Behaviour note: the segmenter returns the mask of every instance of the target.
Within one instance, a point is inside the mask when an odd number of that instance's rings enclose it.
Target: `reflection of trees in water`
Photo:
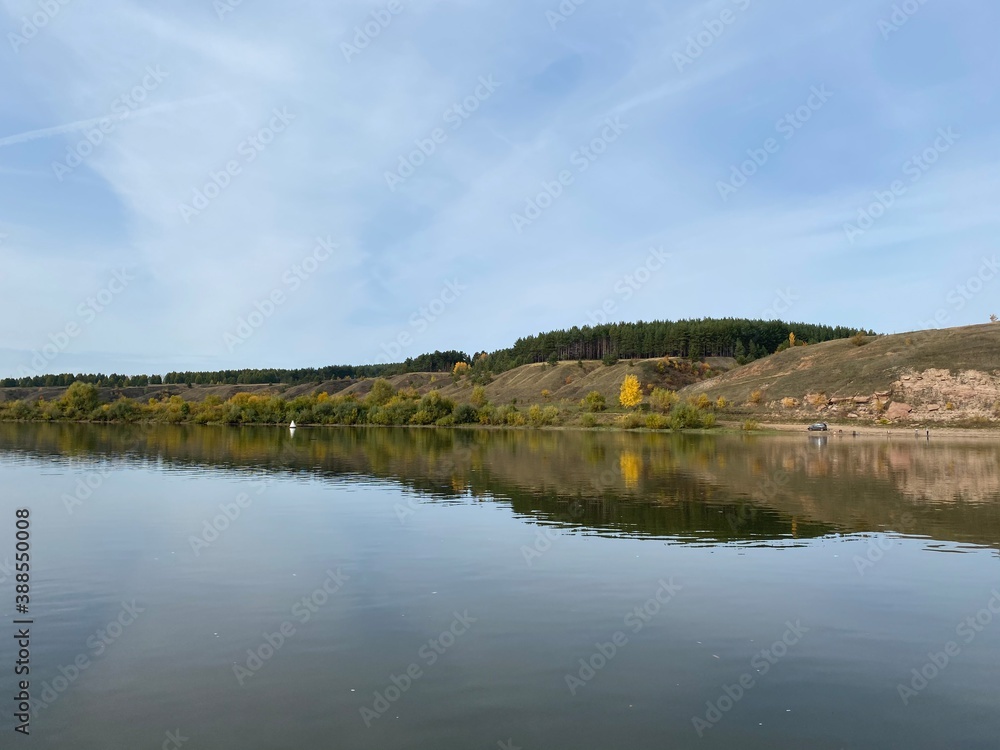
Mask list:
[[[822,534],[834,530],[895,530],[940,538],[996,544],[1000,538],[1000,449],[991,442],[954,442],[856,439],[832,434],[827,441],[808,440],[806,436],[678,435],[617,432],[350,428],[300,429],[292,438],[286,429],[185,426],[110,426],[0,423],[0,451],[7,455],[19,453],[66,457],[123,457],[127,460],[162,460],[169,466],[187,465],[306,473],[323,476],[360,475],[389,479],[431,496],[497,498],[510,502],[516,512],[557,522],[625,532],[718,539],[741,539]],[[572,518],[565,509],[574,501],[586,510]]]

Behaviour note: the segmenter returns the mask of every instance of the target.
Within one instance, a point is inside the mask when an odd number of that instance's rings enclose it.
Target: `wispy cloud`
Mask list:
[[[16,370],[68,314],[62,306],[98,290],[112,269],[128,263],[138,280],[60,357],[101,369],[298,365],[372,360],[452,278],[469,287],[423,334],[413,349],[493,349],[539,329],[585,323],[587,311],[656,244],[671,253],[671,266],[619,308],[626,318],[760,314],[780,289],[797,289],[796,317],[894,330],[910,324],[913,289],[927,293],[996,238],[996,106],[987,96],[997,64],[988,33],[1000,11],[981,0],[959,10],[928,4],[887,40],[877,24],[892,8],[853,1],[820,11],[790,1],[726,0],[654,7],[644,3],[586,4],[553,28],[539,4],[525,0],[495,6],[463,1],[408,4],[348,63],[340,50],[380,5],[362,0],[277,6],[243,2],[220,21],[210,2],[186,0],[163,7],[123,0],[110,15],[94,0],[74,0],[33,44],[24,46],[5,68],[5,98],[0,107],[0,193],[7,242],[0,246],[9,273],[0,280],[0,319],[20,321],[2,330],[0,375]],[[852,246],[842,226],[900,173],[903,163],[945,124],[962,132],[962,141]],[[112,101],[153,61],[170,71],[169,86],[134,111],[64,183],[51,178],[51,166],[105,116]],[[247,342],[230,353],[219,342],[310,248],[316,236],[333,237],[343,254],[323,267]],[[822,84],[838,93],[726,203],[715,185],[775,132],[775,124]],[[524,234],[513,233],[509,216],[560,174],[610,115],[629,125]],[[403,183],[388,191],[385,176],[439,127],[448,135]],[[456,130],[443,117],[489,75],[501,84]],[[187,223],[177,208],[222,182],[226,185]],[[293,124],[273,137],[265,131],[276,107],[294,114]],[[978,322],[989,314],[978,297],[953,322]],[[694,39],[698,60],[681,70],[675,59]],[[7,2],[3,7],[15,24],[32,4]]]
[[[208,95],[179,101],[164,103],[136,109],[123,114],[110,114],[50,127],[32,130],[0,138],[0,147],[24,143],[33,140],[82,131],[100,125],[103,121],[111,120],[119,122],[135,118],[139,118],[162,113],[174,112],[180,108],[194,106],[207,102],[216,102],[224,99],[226,95]]]

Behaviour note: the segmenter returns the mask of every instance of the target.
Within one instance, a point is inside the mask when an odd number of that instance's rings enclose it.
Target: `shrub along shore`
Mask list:
[[[469,403],[456,403],[434,391],[421,395],[412,389],[397,390],[385,379],[376,379],[369,393],[362,397],[353,394],[333,395],[323,392],[286,399],[278,395],[239,393],[225,401],[214,395],[199,401],[189,401],[178,395],[143,402],[125,397],[101,405],[97,386],[75,381],[59,399],[16,400],[0,403],[0,421],[71,421],[101,423],[143,423],[248,425],[281,425],[294,421],[298,425],[399,425],[452,427],[462,425],[529,427],[567,426],[666,429],[706,428],[715,426],[716,412],[728,406],[723,399],[713,402],[703,395],[683,402],[673,390],[654,389],[646,398],[638,388],[638,380],[628,375],[622,385],[621,402],[610,409],[603,395],[594,390],[578,403],[520,404],[515,402],[499,405],[489,403],[481,386],[473,387]]]

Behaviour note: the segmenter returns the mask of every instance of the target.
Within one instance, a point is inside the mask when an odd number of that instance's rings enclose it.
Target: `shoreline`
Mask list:
[[[955,427],[944,425],[922,425],[918,427],[910,427],[899,425],[845,425],[829,424],[829,431],[809,433],[816,436],[825,435],[852,436],[852,432],[859,436],[904,437],[926,439],[928,430],[931,438],[936,436],[955,437],[1000,438],[1000,425],[993,427]],[[760,422],[760,432],[770,431],[783,433],[792,432],[806,432],[806,423]],[[738,425],[733,425],[738,429]]]
[[[336,424],[308,423],[297,424],[295,429],[364,428],[402,428],[456,430],[580,431],[661,434],[737,434],[749,436],[804,434],[815,437],[884,437],[915,440],[938,437],[987,439],[1000,437],[1000,426],[987,428],[923,425],[919,427],[858,425],[831,425],[828,431],[808,432],[806,423],[780,422],[760,422],[757,430],[743,430],[740,422],[720,421],[712,428],[664,429],[652,429],[644,427],[629,428],[614,424],[603,424],[591,427],[578,424],[554,425],[485,425],[481,424],[425,425]],[[176,422],[149,420],[130,421],[61,419],[55,420],[30,419],[26,420],[0,419],[1,424],[66,424],[116,427],[125,426],[181,426],[245,428],[243,427],[291,429],[288,424],[275,422],[239,423],[184,421]]]

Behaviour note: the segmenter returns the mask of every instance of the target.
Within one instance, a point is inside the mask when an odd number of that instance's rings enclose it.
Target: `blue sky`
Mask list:
[[[473,2],[469,0],[262,3],[258,0],[180,0],[170,3],[80,0],[0,0],[0,259],[0,375],[72,371],[136,372],[377,362],[439,349],[493,350],[534,332],[598,321],[719,316],[773,317],[898,331],[985,322],[996,311],[1000,181],[996,43],[1000,7],[983,0],[815,3],[751,0],[696,2]]]

